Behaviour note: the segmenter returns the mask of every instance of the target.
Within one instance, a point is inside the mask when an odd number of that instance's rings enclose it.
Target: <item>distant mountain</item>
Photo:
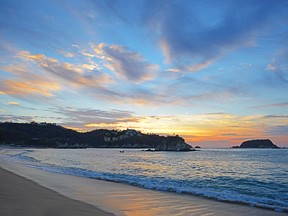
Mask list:
[[[0,143],[5,144],[9,144],[14,146],[31,147],[56,148],[88,148],[86,147],[95,148],[153,148],[159,151],[189,151],[192,147],[185,143],[184,139],[178,136],[170,136],[166,137],[154,134],[145,134],[135,130],[129,129],[123,131],[100,129],[82,133],[54,124],[48,123],[38,123],[34,122],[28,123],[15,123],[5,122],[0,124]]]
[[[268,139],[259,139],[255,140],[251,140],[245,141],[240,145],[240,148],[279,148],[279,147],[272,143],[272,141]]]

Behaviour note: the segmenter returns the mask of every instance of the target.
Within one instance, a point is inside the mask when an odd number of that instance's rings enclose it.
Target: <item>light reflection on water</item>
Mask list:
[[[223,200],[242,202],[265,207],[288,210],[288,150],[280,149],[273,150],[257,149],[212,149],[193,152],[147,152],[139,150],[129,150],[125,149],[124,153],[120,153],[118,149],[36,149],[32,151],[27,151],[20,155],[23,157],[30,157],[39,161],[30,161],[30,162],[42,167],[53,165],[54,172],[57,167],[68,168],[60,171],[78,175],[84,175],[87,177],[98,178],[101,173],[100,179],[114,180],[149,188],[179,192],[196,194]]]

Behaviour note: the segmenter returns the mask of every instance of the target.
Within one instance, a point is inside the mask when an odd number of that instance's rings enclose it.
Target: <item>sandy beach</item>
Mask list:
[[[13,216],[17,215],[28,216],[38,216],[51,215],[55,216],[59,215],[80,216],[78,215],[89,216],[93,216],[97,215],[102,216],[111,216],[114,214],[108,213],[93,206],[82,202],[73,200],[63,196],[51,190],[41,186],[35,183],[20,176],[14,174],[4,169],[0,168],[0,177],[1,181],[0,188],[0,216]]]
[[[0,216],[17,215],[113,215],[120,215],[134,216],[139,215],[143,216],[166,215],[180,216],[189,215],[222,215],[245,215],[278,216],[287,214],[264,209],[237,204],[225,203],[199,197],[149,190],[123,184],[116,183],[54,173],[50,173],[18,164],[1,162],[0,176],[1,180],[0,195]],[[13,173],[7,171],[12,171]]]

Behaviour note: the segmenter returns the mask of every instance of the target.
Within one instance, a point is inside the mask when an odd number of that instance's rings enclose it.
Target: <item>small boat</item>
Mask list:
[[[124,153],[124,150],[122,150],[118,152],[123,153]]]

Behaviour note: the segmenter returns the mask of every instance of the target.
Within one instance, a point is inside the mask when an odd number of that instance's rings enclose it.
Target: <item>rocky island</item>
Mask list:
[[[115,130],[99,129],[83,133],[54,124],[48,123],[38,123],[34,122],[28,123],[17,123],[5,122],[0,124],[0,144],[7,144],[12,146],[44,148],[148,148],[157,151],[189,151],[193,148],[186,143],[182,137],[178,136],[162,136],[155,134],[146,134],[132,129],[120,130]]]
[[[235,146],[232,148],[280,148],[277,145],[273,144],[273,142],[271,140],[267,139],[259,139],[255,140],[251,140],[245,141],[239,146]]]
[[[182,137],[176,136],[169,136],[165,138],[167,139],[163,139],[161,143],[160,144],[156,146],[155,151],[190,151],[192,150],[192,146],[188,145]]]

